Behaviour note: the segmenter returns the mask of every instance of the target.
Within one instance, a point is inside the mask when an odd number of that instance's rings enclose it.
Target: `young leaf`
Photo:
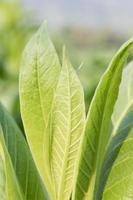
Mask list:
[[[14,197],[16,196],[11,195],[13,190],[12,187],[17,188],[15,189],[20,188],[17,190],[19,190],[23,198],[21,199],[31,200],[40,199],[38,200],[43,200],[47,199],[45,194],[46,192],[39,175],[37,171],[30,152],[26,142],[22,134],[13,120],[8,113],[3,107],[0,103],[0,120],[1,128],[2,128],[0,137],[1,141],[3,156],[4,154],[3,158],[5,165],[5,170],[7,181],[7,185],[9,179],[9,184],[12,184],[7,187],[10,190],[11,194],[9,194],[10,198],[16,199],[20,200],[21,198]],[[11,183],[14,182],[14,184]]]
[[[114,163],[110,173],[109,176],[105,189],[103,196],[103,200],[108,200],[108,199],[112,200],[117,199],[117,200],[126,199],[133,199],[133,144],[133,129],[132,129],[129,134],[129,135],[125,141],[124,141],[119,153],[117,156],[117,158]]]
[[[60,200],[69,200],[71,195],[72,190],[74,181],[74,173],[76,168],[77,162],[77,155],[79,147],[82,133],[83,134],[85,122],[85,113],[84,96],[82,87],[78,78],[72,66],[64,52],[63,61],[63,65],[61,73],[57,87],[54,100],[52,112],[51,113],[52,117],[51,124],[52,124],[51,131],[51,164],[55,185],[56,183],[57,199]]]
[[[133,104],[133,62],[132,62],[128,64],[128,65],[124,70],[122,78],[122,82],[120,86],[120,90],[118,98],[114,108],[114,110],[112,118],[114,127],[113,134],[114,135],[115,135],[119,126],[121,122],[130,110]]]
[[[60,72],[60,65],[58,57],[52,43],[49,38],[46,28],[46,24],[43,24],[39,30],[31,40],[27,46],[24,52],[21,71],[20,74],[20,98],[21,112],[25,130],[28,141],[36,164],[41,176],[47,187],[52,199],[56,198],[55,197],[55,193],[51,177],[50,165],[49,160],[49,142],[50,130],[48,130],[48,126],[51,109],[52,107],[55,90],[59,76]]]
[[[86,128],[84,136],[83,143],[81,149],[81,154],[79,162],[79,173],[78,171],[76,186],[73,197],[77,200],[88,199],[96,199],[95,194],[96,196],[96,192],[99,182],[100,174],[103,162],[105,157],[106,149],[109,140],[110,134],[110,127],[111,117],[116,100],[118,95],[119,85],[121,80],[122,72],[123,67],[128,54],[129,49],[133,46],[133,39],[132,39],[122,46],[118,52],[114,57],[107,70],[103,76],[96,90],[95,94],[91,103],[88,115]]]

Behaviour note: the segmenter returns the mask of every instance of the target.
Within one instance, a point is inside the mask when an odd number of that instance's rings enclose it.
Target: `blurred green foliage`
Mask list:
[[[16,0],[8,1],[4,0],[0,2],[0,100],[8,109],[12,113],[18,124],[22,127],[19,109],[18,88],[18,77],[21,57],[23,49],[27,41],[31,35],[37,27],[34,25],[34,21],[31,20],[31,12],[30,14],[25,11],[20,2]],[[88,108],[96,87],[101,76],[102,75],[115,51],[120,44],[123,43],[124,39],[120,37],[117,37],[111,33],[107,31],[96,32],[88,30],[79,27],[77,28],[66,28],[53,34],[52,37],[54,41],[56,47],[61,59],[62,53],[62,46],[65,42],[73,65],[76,69],[78,73],[85,90],[86,110]]]
[[[18,96],[18,75],[20,63],[20,60],[23,49],[28,39],[33,31],[34,27],[30,21],[26,19],[28,19],[28,13],[27,13],[23,10],[20,2],[18,1],[5,1],[5,0],[0,2],[0,101],[13,113],[15,118],[17,118],[19,124],[20,120],[19,114],[19,106],[17,102]]]

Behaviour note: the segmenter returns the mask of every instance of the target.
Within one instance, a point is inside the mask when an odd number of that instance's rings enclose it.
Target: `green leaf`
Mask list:
[[[102,194],[107,180],[109,174],[115,160],[118,154],[120,149],[123,142],[128,136],[128,135],[130,131],[132,127],[133,129],[133,107],[131,95],[132,91],[131,79],[132,71],[133,73],[132,63],[129,63],[123,71],[122,80],[120,86],[119,93],[114,109],[113,114],[114,122],[114,129],[112,130],[113,132],[111,135],[110,144],[107,151],[106,156],[101,174],[100,182],[97,193],[97,200],[102,198]],[[125,111],[126,109],[126,112],[123,112],[123,110]],[[115,123],[116,124],[118,125],[115,126]],[[124,98],[124,102],[123,100]]]
[[[103,192],[109,175],[115,161],[118,155],[122,145],[126,139],[128,137],[129,133],[133,127],[133,107],[132,107],[124,118],[121,122],[121,123],[118,128],[116,133],[112,138],[106,154],[106,155],[102,169],[100,178],[100,182],[96,195],[97,200],[101,200],[102,198]]]
[[[6,187],[5,174],[3,161],[1,155],[0,156],[0,199],[2,200],[6,200]]]
[[[105,157],[107,145],[110,137],[110,128],[111,116],[113,111],[114,105],[117,99],[122,73],[122,70],[129,51],[133,44],[133,38],[131,40],[124,44],[117,53],[112,60],[107,70],[104,74],[96,90],[95,94],[91,103],[88,115],[86,128],[84,136],[83,143],[81,149],[81,154],[79,162],[79,173],[78,171],[76,186],[73,197],[77,200],[88,199],[96,199],[96,194],[97,188],[100,183],[99,182],[102,165]]]
[[[6,196],[6,199],[11,200],[15,200],[13,199],[20,200],[18,199],[23,200],[24,200],[22,193],[17,180],[14,172],[10,157],[6,148],[6,146],[3,138],[3,134],[1,126],[0,127],[0,153],[2,157],[2,159],[4,163],[5,173],[6,177],[5,181],[6,179],[6,191],[4,195]]]
[[[74,181],[74,174],[76,169],[77,163],[77,156],[82,134],[83,134],[85,122],[85,114],[84,95],[82,87],[76,73],[70,63],[64,52],[63,61],[63,65],[61,73],[57,87],[54,100],[53,107],[51,114],[51,149],[51,164],[53,175],[55,185],[57,193],[56,195],[56,199],[61,200],[69,200],[72,192]]]
[[[36,199],[43,200],[47,199],[45,193],[46,195],[46,192],[36,168],[29,149],[25,140],[22,134],[14,121],[0,103],[0,122],[2,130],[0,136],[2,148],[4,153],[3,154],[3,158],[6,168],[5,166],[5,170],[7,181],[7,188],[9,191],[9,198],[12,198],[12,200],[17,199],[35,200]],[[15,188],[18,188],[18,192],[21,191],[22,198],[15,197]],[[14,190],[14,194],[12,193]],[[14,184],[11,183],[14,182]]]
[[[21,71],[20,74],[20,98],[21,112],[25,130],[29,145],[34,159],[40,174],[47,187],[52,199],[56,198],[55,197],[55,193],[52,181],[51,174],[49,159],[49,148],[50,150],[49,143],[49,136],[50,136],[48,128],[50,114],[53,102],[54,95],[57,84],[59,78],[60,70],[60,65],[58,57],[52,43],[49,38],[46,28],[46,24],[43,24],[39,30],[31,40],[28,44],[24,52]]]
[[[107,183],[105,189],[103,196],[103,200],[109,200],[107,199],[113,200],[118,199],[116,200],[127,199],[133,199],[133,129],[132,129],[129,134],[127,138],[124,141],[122,145],[119,153],[117,156],[117,158],[114,163],[111,169]]]
[[[120,86],[120,90],[118,98],[114,108],[114,110],[112,118],[113,124],[114,126],[113,135],[115,135],[119,126],[121,122],[127,114],[131,108],[133,104],[133,62],[130,62],[127,67],[124,69],[122,78],[122,82]]]

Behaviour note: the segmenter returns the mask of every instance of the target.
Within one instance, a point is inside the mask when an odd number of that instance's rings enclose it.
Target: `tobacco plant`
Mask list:
[[[99,200],[125,200],[133,199],[133,64],[131,63],[125,67],[129,51],[133,45],[133,38],[125,43],[115,55],[109,65],[106,71],[103,75],[98,85],[91,103],[87,116],[85,110],[83,89],[78,77],[68,58],[65,48],[63,48],[63,57],[61,63],[48,34],[45,22],[29,42],[24,51],[20,73],[19,87],[21,114],[24,126],[26,138],[23,135],[10,115],[0,103],[0,199],[3,200]]]

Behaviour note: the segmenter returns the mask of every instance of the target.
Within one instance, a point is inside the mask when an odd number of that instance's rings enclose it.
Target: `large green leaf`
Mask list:
[[[103,200],[119,200],[123,199],[125,200],[127,199],[132,200],[133,198],[133,129],[132,129],[129,134],[127,138],[125,139],[117,156],[117,158],[114,163],[111,169],[108,180],[106,185],[105,190],[103,194]]]
[[[96,90],[95,94],[91,103],[88,115],[86,128],[82,146],[81,149],[81,154],[79,162],[79,173],[78,171],[76,186],[73,197],[77,200],[88,199],[88,200],[92,199],[96,199],[96,191],[98,187],[102,165],[104,160],[107,146],[110,136],[110,127],[111,117],[115,103],[117,98],[122,74],[122,70],[129,51],[133,44],[133,40],[132,39],[122,46],[116,55],[115,55],[110,64],[109,67],[103,76]]]
[[[133,129],[133,107],[131,95],[133,88],[131,83],[132,79],[131,75],[133,71],[132,64],[133,63],[129,63],[123,71],[122,80],[120,86],[119,93],[116,104],[115,105],[113,113],[113,118],[115,119],[113,124],[114,124],[114,129],[112,130],[113,132],[111,136],[111,141],[109,146],[107,152],[102,171],[100,181],[99,187],[97,193],[97,200],[102,198],[102,194],[109,174],[115,160],[118,154],[120,149],[123,142],[128,136],[128,135],[130,131],[132,127]],[[123,110],[126,110],[126,112],[123,112]],[[117,121],[120,123],[116,123]],[[115,126],[115,124],[116,124],[118,125]],[[130,93],[128,92],[129,90],[130,92]],[[124,102],[123,100],[124,98]]]
[[[50,150],[49,143],[50,131],[48,128],[49,119],[54,97],[55,90],[59,76],[60,72],[60,65],[58,57],[52,43],[49,38],[46,28],[46,26],[44,23],[39,30],[31,40],[28,44],[24,52],[21,71],[20,74],[20,101],[22,117],[27,138],[35,161],[39,171],[42,178],[46,183],[47,188],[53,199],[55,198],[55,193],[51,177],[50,165],[49,160],[49,148]]]
[[[84,96],[82,87],[76,74],[64,52],[63,65],[56,91],[51,116],[52,114],[51,125],[51,165],[55,184],[57,193],[56,195],[56,199],[61,200],[69,200],[71,195],[72,190],[74,181],[74,174],[76,169],[77,161],[77,155],[82,135],[84,130],[85,120],[85,113]]]
[[[5,164],[5,168],[6,180],[7,188],[9,191],[9,198],[12,198],[12,200],[18,200],[22,198],[18,198],[14,196],[13,195],[12,191],[13,191],[12,187],[17,188],[18,186],[18,191],[22,191],[19,193],[21,193],[23,198],[22,199],[31,200],[37,199],[41,200],[45,200],[46,198],[45,194],[46,192],[36,168],[29,149],[23,135],[22,134],[14,121],[3,107],[0,103],[0,122],[2,130],[0,135],[2,150],[3,148],[3,157],[2,157]],[[14,184],[11,183],[14,182]],[[14,191],[15,193],[15,188]]]
[[[112,118],[114,127],[113,134],[114,135],[115,135],[119,126],[121,122],[127,114],[131,108],[133,104],[133,62],[132,62],[128,64],[128,65],[124,70],[122,78],[122,82],[120,86],[120,90],[118,99],[114,108],[114,110]]]

